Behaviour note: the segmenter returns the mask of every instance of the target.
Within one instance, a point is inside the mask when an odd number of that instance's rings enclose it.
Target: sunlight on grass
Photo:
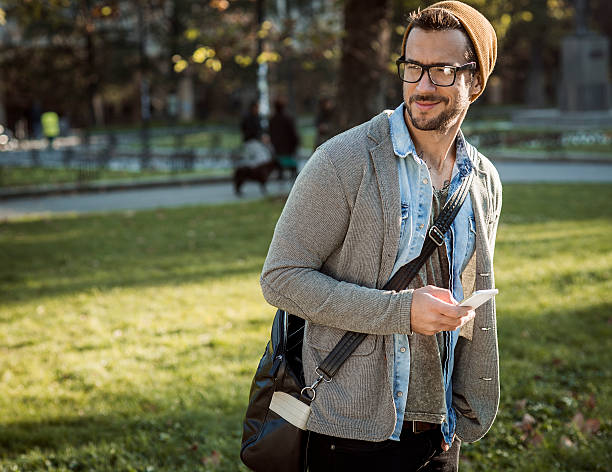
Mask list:
[[[144,471],[245,470],[238,458],[241,424],[252,375],[264,348],[274,310],[263,301],[257,281],[282,201],[267,200],[230,205],[33,219],[0,224],[0,471]],[[611,459],[607,445],[611,438],[612,419],[612,242],[611,185],[507,185],[504,192],[504,205],[496,252],[496,273],[502,397],[498,419],[485,439],[462,448],[462,471],[604,471]],[[576,414],[599,423],[589,431],[579,425]],[[517,426],[527,413],[536,421],[528,432]]]

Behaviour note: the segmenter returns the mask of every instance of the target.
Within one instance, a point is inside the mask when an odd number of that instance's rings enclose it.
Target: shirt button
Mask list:
[[[406,348],[405,347],[401,347],[400,350],[400,352],[404,353],[406,350]]]
[[[420,224],[419,227],[419,229],[423,229],[424,225],[425,224]]]
[[[399,391],[397,393],[397,397],[401,397],[403,396],[403,392]]]
[[[426,184],[424,185],[428,184],[428,179],[426,178],[424,178],[422,182],[424,183],[422,184]]]

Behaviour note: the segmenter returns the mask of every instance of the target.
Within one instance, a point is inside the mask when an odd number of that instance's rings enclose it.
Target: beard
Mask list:
[[[412,95],[409,99],[406,109],[411,122],[415,129],[426,131],[438,131],[442,133],[448,130],[453,126],[469,105],[469,98],[461,96],[455,101],[451,107],[443,110],[436,116],[431,117],[417,116],[413,115],[411,105],[416,101],[437,101],[448,106],[449,98],[437,95]]]

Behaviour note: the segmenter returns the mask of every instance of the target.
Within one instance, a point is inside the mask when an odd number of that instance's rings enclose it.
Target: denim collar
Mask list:
[[[420,165],[424,162],[418,155],[404,119],[404,104],[403,102],[389,115],[390,131],[393,148],[395,155],[400,158],[405,158],[411,155],[415,162]],[[463,176],[467,175],[472,171],[473,164],[466,148],[466,142],[463,134],[460,129],[457,134],[456,145],[456,159],[453,171],[453,177],[457,172]]]

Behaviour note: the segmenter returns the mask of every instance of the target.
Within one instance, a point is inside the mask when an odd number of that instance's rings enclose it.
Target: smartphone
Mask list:
[[[498,293],[498,289],[489,289],[487,290],[479,290],[475,292],[470,296],[464,299],[458,306],[465,306],[470,307],[475,309],[493,297]]]

